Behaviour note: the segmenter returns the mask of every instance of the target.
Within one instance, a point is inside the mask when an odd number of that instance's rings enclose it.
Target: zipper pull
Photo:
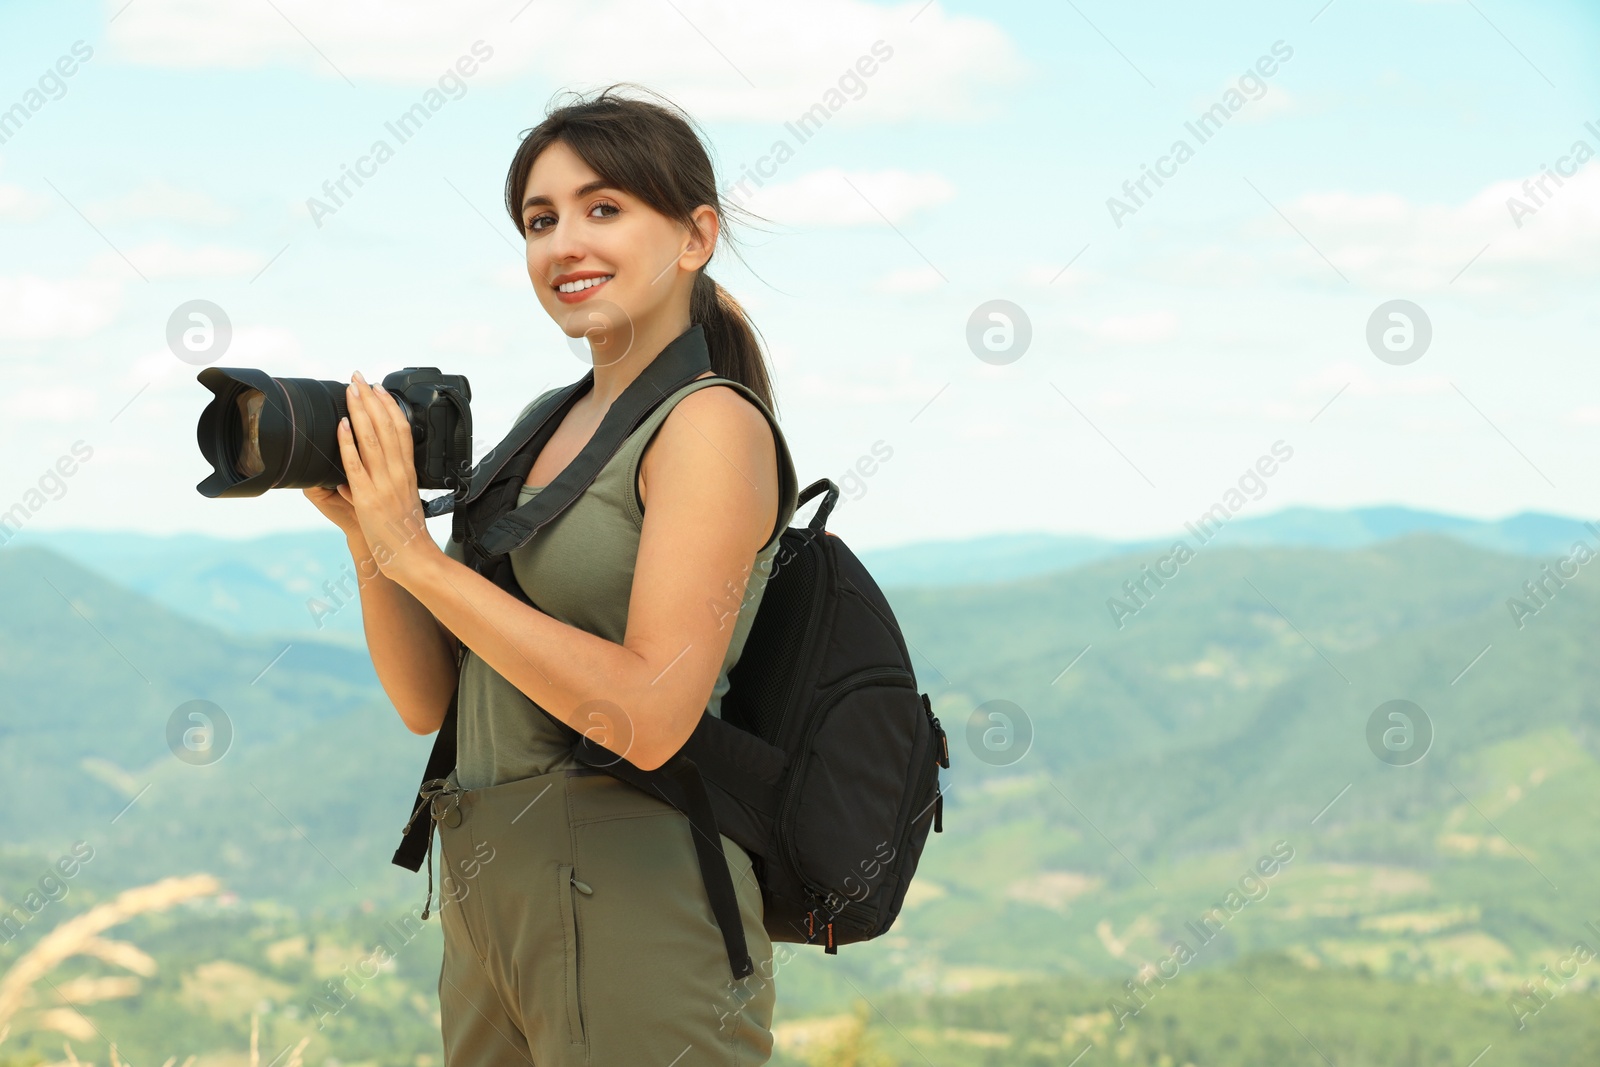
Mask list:
[[[833,924],[830,920],[827,925],[827,941],[825,951],[826,954],[837,954],[837,948],[834,941],[833,930]]]
[[[593,888],[583,881],[577,879],[574,873],[570,878],[570,884],[580,892],[586,895],[593,895]]]
[[[926,693],[920,693],[921,698],[927,718],[939,741],[940,753],[935,759],[936,764],[945,769],[949,768],[949,755],[947,737],[938,718],[932,712],[930,699]]]
[[[936,795],[934,826],[933,825],[934,832],[942,833],[942,791],[939,791]]]

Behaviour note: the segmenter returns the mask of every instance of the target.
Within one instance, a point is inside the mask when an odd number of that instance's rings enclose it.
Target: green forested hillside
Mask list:
[[[1336,1063],[1467,1063],[1492,1041],[1496,1063],[1557,1063],[1594,1046],[1596,960],[1574,962],[1576,944],[1600,949],[1596,808],[1600,795],[1600,714],[1587,635],[1600,631],[1600,591],[1582,571],[1519,623],[1507,608],[1542,561],[1492,553],[1432,534],[1352,550],[1206,547],[1135,602],[1123,587],[1161,554],[1133,554],[1002,585],[890,590],[923,683],[952,738],[944,834],[932,837],[900,920],[886,937],[830,957],[811,947],[781,954],[779,1046],[795,1063],[864,996],[887,1063],[1068,1063],[1067,1038],[1098,1034],[1095,1056],[1133,1063],[1313,1063],[1287,1015]],[[0,552],[3,699],[0,762],[27,817],[12,822],[0,890],[11,903],[76,839],[97,848],[67,897],[0,953],[1,968],[55,922],[122,888],[174,873],[214,872],[238,898],[177,931],[167,920],[135,920],[128,935],[164,962],[135,999],[105,1004],[106,1018],[181,1020],[198,981],[254,988],[288,1034],[326,968],[366,953],[361,917],[399,914],[420,900],[423,880],[388,864],[428,743],[401,728],[362,655],[312,641],[250,642],[176,616],[41,549]],[[395,1047],[427,1055],[438,955],[432,923],[398,970],[310,1051],[358,1060],[387,1011],[406,1018]],[[167,752],[166,720],[176,706],[197,696],[224,706],[235,725],[234,749],[211,767],[183,765]],[[1384,762],[1368,744],[1369,721],[1381,704],[1414,701],[1433,726],[1425,757]],[[1178,965],[1180,974],[1123,1033],[1098,1021],[1110,991]],[[993,701],[1011,701],[1032,730],[1028,749],[985,748]],[[237,999],[210,1008],[194,1049],[245,1027]],[[1512,1005],[1531,981],[1550,1002],[1519,1032]],[[1138,609],[1117,625],[1107,599]],[[1351,1021],[1384,1012],[1368,1031]]]

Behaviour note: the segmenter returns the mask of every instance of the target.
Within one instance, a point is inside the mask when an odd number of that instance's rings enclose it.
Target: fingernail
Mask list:
[[[367,384],[366,381],[359,371],[357,371],[354,376],[356,380],[362,384]]]

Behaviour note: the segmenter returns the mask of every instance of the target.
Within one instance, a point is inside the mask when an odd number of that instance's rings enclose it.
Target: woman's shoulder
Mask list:
[[[627,468],[637,472],[636,482],[645,487],[656,467],[674,467],[673,455],[681,456],[685,470],[706,454],[707,445],[743,471],[777,468],[777,519],[771,539],[781,532],[795,511],[798,486],[788,445],[774,415],[754,393],[725,378],[708,378],[689,383],[657,411],[636,438]],[[636,492],[637,519],[642,521],[643,495]]]
[[[675,437],[696,439],[700,444],[711,443],[714,447],[741,446],[767,452],[783,436],[776,419],[754,393],[739,383],[720,377],[706,377],[687,383],[670,395],[635,431],[630,450],[639,459],[653,452],[658,441]]]

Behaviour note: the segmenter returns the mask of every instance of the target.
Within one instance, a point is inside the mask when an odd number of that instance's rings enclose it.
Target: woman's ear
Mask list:
[[[695,225],[688,231],[686,247],[682,257],[688,270],[697,270],[708,262],[714,250],[720,230],[720,220],[717,211],[709,205],[699,205],[692,214]]]

